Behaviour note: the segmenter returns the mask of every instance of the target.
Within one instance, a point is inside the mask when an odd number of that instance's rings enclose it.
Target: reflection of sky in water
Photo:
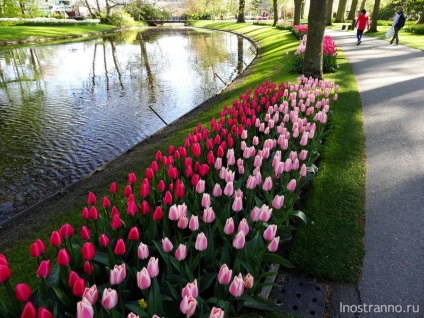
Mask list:
[[[40,197],[53,193],[107,162],[164,126],[163,122],[148,108],[152,107],[168,124],[212,96],[225,85],[214,73],[227,82],[232,80],[240,68],[238,61],[238,39],[234,34],[186,29],[152,29],[141,33],[131,32],[110,38],[74,43],[0,50],[0,162],[0,220],[13,210],[18,211],[34,203]],[[243,59],[247,64],[254,58],[250,43],[243,39]]]

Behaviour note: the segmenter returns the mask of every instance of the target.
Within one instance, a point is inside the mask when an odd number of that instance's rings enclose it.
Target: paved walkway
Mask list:
[[[356,32],[336,31],[330,30],[325,34],[330,34],[344,53],[351,64],[358,83],[363,105],[366,146],[366,192],[365,257],[363,267],[363,276],[358,286],[354,291],[340,287],[336,287],[333,294],[339,306],[333,312],[338,317],[424,317],[424,52],[403,46],[390,45],[389,42],[364,36],[361,45],[356,46]],[[370,312],[353,315],[341,312],[340,303],[348,305],[362,305],[362,310]],[[385,310],[384,304],[389,311],[402,311],[398,313],[375,313],[377,309]],[[353,310],[361,308],[351,306]]]

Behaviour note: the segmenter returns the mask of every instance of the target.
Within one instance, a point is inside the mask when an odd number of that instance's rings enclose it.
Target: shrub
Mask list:
[[[133,18],[126,12],[122,10],[118,10],[113,12],[109,19],[110,24],[111,24],[120,28],[127,28],[131,27],[135,25],[135,22]]]
[[[0,254],[0,282],[8,290],[9,298],[0,298],[0,317],[35,317],[36,310],[46,312],[43,317],[97,317],[154,317],[208,316],[211,312],[219,316],[238,317],[244,309],[276,309],[275,303],[257,296],[267,276],[274,274],[269,272],[269,263],[291,266],[288,260],[275,253],[280,245],[289,240],[293,229],[291,218],[306,220],[305,215],[294,208],[301,187],[312,179],[317,170],[314,163],[318,156],[330,111],[330,95],[338,90],[334,83],[299,77],[296,82],[276,85],[267,81],[243,94],[228,107],[224,105],[218,118],[213,118],[208,129],[199,124],[188,134],[183,146],[170,146],[165,154],[158,151],[150,167],[138,176],[132,172],[128,174],[128,183],[121,190],[113,181],[108,195],[99,200],[91,191],[81,214],[86,223],[81,229],[76,230],[68,223],[51,233],[49,246],[38,238],[29,248],[40,284],[33,290],[23,283],[12,288],[9,279],[11,274],[6,256]],[[54,253],[56,257],[51,260],[45,255]]]

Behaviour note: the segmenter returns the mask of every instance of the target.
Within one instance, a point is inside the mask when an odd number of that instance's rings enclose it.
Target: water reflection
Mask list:
[[[75,181],[118,155],[164,126],[163,122],[151,109],[169,123],[186,113],[213,95],[229,82],[249,64],[254,57],[251,43],[232,34],[184,28],[148,29],[141,32],[132,31],[85,42],[0,50],[0,222],[14,213],[18,212]]]

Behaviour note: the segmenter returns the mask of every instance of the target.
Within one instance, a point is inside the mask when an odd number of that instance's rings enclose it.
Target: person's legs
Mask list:
[[[363,33],[364,30],[359,30],[358,28],[357,32],[357,36],[358,44],[362,41],[361,40]]]
[[[395,27],[394,29],[393,36],[390,42],[390,44],[393,44],[394,40],[396,40],[396,44],[400,43],[399,42],[398,33],[399,29]]]

